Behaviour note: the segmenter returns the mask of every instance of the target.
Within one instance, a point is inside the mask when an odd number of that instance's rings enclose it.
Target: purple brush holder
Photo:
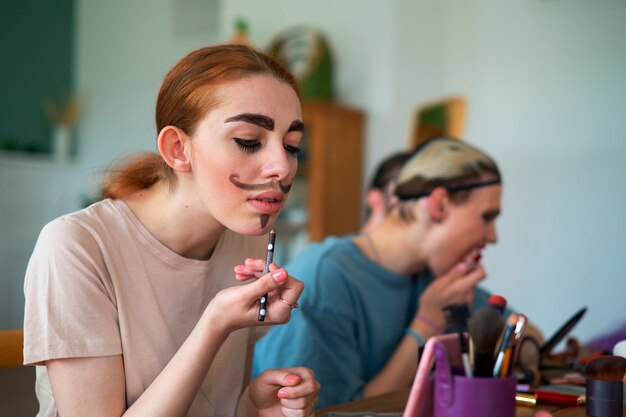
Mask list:
[[[486,416],[515,417],[515,407],[516,379],[512,376],[504,378],[475,377],[469,378],[458,374],[451,366],[443,346],[435,347],[434,403],[433,407],[434,417],[482,417]]]

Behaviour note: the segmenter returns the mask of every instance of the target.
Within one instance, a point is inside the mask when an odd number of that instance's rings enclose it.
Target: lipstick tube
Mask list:
[[[527,393],[519,392],[516,393],[516,404],[524,406],[535,406],[539,404],[555,405],[560,406],[575,407],[584,405],[586,399],[584,395],[565,394],[547,391],[536,391]]]

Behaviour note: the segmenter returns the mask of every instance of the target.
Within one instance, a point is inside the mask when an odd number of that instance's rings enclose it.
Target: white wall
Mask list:
[[[509,1],[485,0],[478,2],[449,0],[446,16],[446,90],[462,92],[469,101],[468,139],[491,152],[502,167],[504,178],[503,214],[498,223],[500,243],[485,253],[485,263],[490,275],[488,286],[508,297],[509,301],[539,323],[545,332],[551,333],[570,315],[583,305],[589,306],[587,314],[576,329],[576,334],[586,338],[597,335],[626,322],[626,278],[620,263],[626,255],[626,187],[623,181],[626,176],[626,3],[622,1]]]
[[[491,152],[502,166],[505,181],[504,212],[499,223],[500,243],[484,253],[489,274],[488,287],[508,297],[513,305],[531,316],[548,334],[581,305],[589,305],[589,312],[575,333],[584,340],[626,320],[621,299],[626,287],[619,261],[626,255],[625,232],[626,193],[620,179],[626,177],[621,159],[626,155],[624,110],[626,104],[626,3],[619,0],[533,0],[501,2],[494,0],[398,0],[391,2],[372,0],[264,0],[222,0],[216,13],[205,0],[114,0],[106,2],[78,1],[77,85],[88,94],[88,104],[79,126],[80,152],[77,164],[85,175],[124,152],[154,148],[153,104],[162,78],[174,61],[192,48],[228,39],[235,17],[244,17],[250,24],[250,37],[257,46],[266,47],[276,32],[301,22],[321,28],[329,39],[336,58],[336,82],[340,99],[367,112],[366,178],[381,157],[405,146],[413,107],[438,96],[460,93],[470,102],[466,138]]]

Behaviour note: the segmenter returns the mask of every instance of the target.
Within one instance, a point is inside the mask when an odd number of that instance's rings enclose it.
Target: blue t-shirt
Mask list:
[[[310,245],[285,267],[290,274],[306,284],[299,301],[300,309],[292,311],[291,319],[287,324],[273,327],[256,345],[254,357],[253,377],[267,369],[300,366],[311,367],[322,387],[319,394],[318,406],[322,407],[363,397],[363,389],[367,382],[380,372],[390,358],[404,335],[404,329],[409,325],[417,310],[419,297],[434,278],[429,272],[410,277],[397,275],[367,258],[353,242],[353,235],[340,238],[331,237],[320,243]],[[478,288],[475,292],[474,309],[486,304],[489,294]]]

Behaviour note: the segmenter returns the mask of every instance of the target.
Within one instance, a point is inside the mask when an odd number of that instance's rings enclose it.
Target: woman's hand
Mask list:
[[[270,273],[262,274],[264,264],[262,260],[247,259],[245,265],[236,265],[235,270],[237,280],[244,281],[259,278],[247,285],[234,286],[220,291],[206,308],[212,315],[214,325],[222,328],[228,333],[240,328],[264,325],[283,324],[289,320],[292,308],[289,304],[295,306],[304,287],[303,283],[288,275],[287,271],[274,264],[270,265]],[[262,322],[258,321],[259,305],[260,298],[267,293],[266,319]]]
[[[258,416],[271,416],[282,415],[288,417],[301,417],[314,416],[316,403],[320,385],[316,380],[312,369],[301,367],[282,369],[269,369],[262,373],[250,383],[248,390],[251,402],[258,411]]]
[[[474,297],[474,287],[487,276],[480,263],[472,264],[462,260],[444,275],[436,278],[425,290],[421,296],[419,302],[419,311],[417,316],[426,317],[436,324],[442,329],[446,329],[446,322],[443,308],[451,304],[466,304],[471,307]]]

